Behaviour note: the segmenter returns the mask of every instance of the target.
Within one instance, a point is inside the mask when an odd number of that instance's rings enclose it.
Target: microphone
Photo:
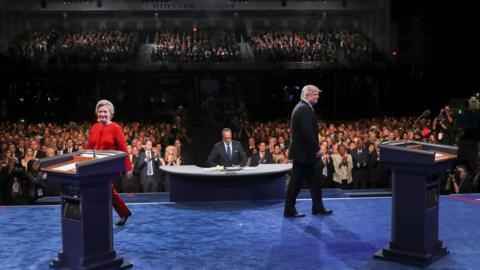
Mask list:
[[[426,110],[422,113],[423,118],[424,117],[426,117],[431,115],[431,111],[428,109]]]
[[[431,111],[428,109],[424,111],[414,122],[413,126],[412,126],[413,128],[416,127],[417,122],[422,118],[427,117],[431,115]]]
[[[418,121],[422,118],[427,117],[431,115],[431,111],[429,109],[425,110],[419,117],[417,117],[410,129],[409,134],[411,130],[413,132],[416,127]],[[405,147],[407,147],[409,142],[408,138],[408,136],[405,144]]]

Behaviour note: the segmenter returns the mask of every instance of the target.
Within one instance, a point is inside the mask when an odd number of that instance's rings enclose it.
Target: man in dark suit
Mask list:
[[[266,143],[262,141],[259,145],[259,150],[254,154],[253,154],[251,159],[250,166],[257,166],[260,164],[273,164],[274,162],[273,157],[271,152],[266,149]]]
[[[76,150],[74,146],[74,142],[73,141],[70,137],[69,139],[67,139],[66,145],[64,151],[63,149],[63,154],[69,154],[75,152]]]
[[[30,147],[33,151],[33,157],[39,159],[46,157],[46,153],[40,150],[38,144],[39,143],[35,140],[31,140]]]
[[[312,212],[313,216],[319,214],[326,215],[330,214],[334,211],[324,208],[322,200],[321,189],[321,185],[316,183],[315,164],[321,156],[318,138],[318,125],[316,116],[313,107],[318,101],[321,90],[313,85],[305,85],[302,90],[300,101],[293,110],[291,118],[291,134],[289,156],[293,161],[292,174],[292,178],[288,185],[285,204],[284,213],[284,217],[304,217],[305,214],[299,213],[295,207],[296,199],[304,180],[311,181]]]
[[[226,167],[237,166],[245,166],[247,161],[247,157],[245,152],[240,142],[232,140],[232,131],[228,128],[224,128],[222,131],[222,136],[223,140],[215,144],[215,145],[207,160],[207,166],[214,167],[218,165]]]
[[[367,161],[367,150],[363,148],[363,144],[362,139],[358,139],[358,144],[354,141],[351,142],[349,148],[349,153],[352,157],[353,165],[352,173],[353,183],[353,189],[360,189],[358,188],[367,189],[368,174]]]
[[[20,139],[18,143],[17,150],[18,148],[19,154],[19,160],[23,159],[25,155],[26,150],[25,141],[26,140]]]
[[[155,155],[153,148],[153,144],[151,140],[147,140],[145,143],[145,151],[141,152],[138,157],[137,165],[139,172],[140,178],[140,182],[143,188],[143,192],[157,192],[160,184],[160,168],[159,170],[160,161],[158,155]]]

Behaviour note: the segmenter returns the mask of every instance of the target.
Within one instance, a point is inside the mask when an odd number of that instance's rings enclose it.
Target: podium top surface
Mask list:
[[[415,141],[397,140],[399,141],[388,141],[380,144],[380,160],[407,163],[413,163],[434,164],[452,161],[457,158],[457,153],[458,149],[457,147],[427,143]]]
[[[41,159],[40,162],[42,171],[49,173],[56,173],[68,175],[77,175],[79,168],[86,168],[90,166],[96,166],[102,163],[107,162],[113,160],[122,159],[121,163],[123,166],[123,160],[127,154],[123,152],[119,151],[108,151],[110,150],[96,151],[87,150],[83,151],[75,152],[70,154],[48,158]]]
[[[78,156],[74,156],[73,159],[63,162],[48,166],[48,167],[42,169],[43,171],[48,172],[56,172],[70,174],[76,174],[77,166],[77,164],[83,162],[96,159],[97,158],[92,157]]]

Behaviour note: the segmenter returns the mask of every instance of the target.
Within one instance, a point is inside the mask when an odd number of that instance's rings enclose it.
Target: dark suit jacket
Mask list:
[[[43,151],[39,150],[37,150],[36,155],[34,152],[34,158],[41,159],[41,158],[45,158],[46,156],[46,155]]]
[[[15,148],[15,153],[13,153],[14,155],[19,161],[23,159],[24,155],[23,154],[20,150],[21,149]]]
[[[292,113],[291,120],[291,133],[289,154],[289,158],[295,162],[308,163],[314,163],[316,159],[316,154],[319,150],[318,133],[318,125],[316,116],[314,112],[306,101],[301,100],[295,107]]]
[[[136,161],[136,169],[137,167],[139,173],[140,179],[141,180],[147,176],[147,162],[145,161],[146,155],[146,151],[144,151],[140,153]],[[160,162],[159,158],[155,158],[154,155],[153,151],[151,151],[152,157],[153,174],[157,179],[160,175],[160,170],[159,168]]]
[[[180,150],[181,150],[180,153],[177,153],[181,160],[181,165],[191,165],[192,161],[191,161],[189,148],[185,146],[182,146]]]
[[[252,155],[251,162],[250,161],[250,166],[257,166],[260,164],[258,163],[267,164],[273,164],[274,162],[272,154],[268,151],[265,152],[265,157],[264,161],[260,161],[260,154],[258,151],[256,154]]]
[[[367,158],[368,152],[367,150],[363,148],[361,154],[358,153],[358,149],[350,150],[348,152],[352,157],[353,167],[354,169],[365,168],[366,168],[366,164],[361,164],[367,162]]]
[[[382,164],[378,159],[378,155],[375,150],[374,152],[370,153],[367,154],[367,159],[368,177],[368,181],[371,183],[382,183],[386,180],[384,176],[384,170]]]
[[[63,154],[68,154],[76,151],[75,147],[74,146],[71,150],[71,151],[70,153],[68,148],[64,148],[63,150]]]
[[[232,146],[232,160],[230,161],[228,160],[226,151],[225,146],[223,141],[216,143],[209,156],[207,160],[208,166],[213,167],[219,165],[223,166],[228,167],[235,165],[246,166],[247,157],[245,152],[240,142],[232,140],[231,144]]]
[[[132,160],[131,160],[133,172],[134,175],[139,175],[138,160],[139,156],[132,155]]]

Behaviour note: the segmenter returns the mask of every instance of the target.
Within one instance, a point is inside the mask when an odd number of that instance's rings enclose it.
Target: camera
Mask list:
[[[446,169],[446,171],[449,175],[454,176],[452,175],[457,175],[458,173],[457,169],[455,167],[454,169],[450,168],[448,169]]]
[[[451,177],[455,179],[459,179],[460,177],[460,171],[456,168],[454,169],[447,170],[449,174],[449,177]]]

